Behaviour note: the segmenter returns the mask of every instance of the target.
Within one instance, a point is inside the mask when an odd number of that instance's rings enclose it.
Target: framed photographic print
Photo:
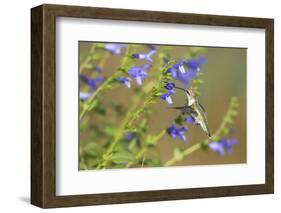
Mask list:
[[[191,14],[56,5],[42,5],[31,9],[31,83],[32,106],[31,177],[31,203],[43,208],[184,199],[273,193],[274,189],[274,137],[274,38],[273,34],[274,24],[272,19]]]

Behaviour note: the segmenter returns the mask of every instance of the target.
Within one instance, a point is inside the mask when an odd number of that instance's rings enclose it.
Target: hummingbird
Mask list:
[[[174,109],[180,110],[182,114],[187,114],[191,116],[195,121],[196,124],[200,125],[203,131],[205,132],[209,139],[211,139],[211,134],[209,128],[207,119],[204,107],[200,104],[198,100],[192,90],[179,87],[175,86],[174,88],[182,91],[186,94],[187,100],[185,105],[184,106],[174,107],[170,107]]]

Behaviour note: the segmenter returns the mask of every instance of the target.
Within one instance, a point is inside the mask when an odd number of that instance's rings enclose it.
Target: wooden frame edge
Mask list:
[[[274,58],[274,23],[273,19],[267,19],[243,17],[209,15],[163,12],[119,9],[82,7],[61,5],[48,5],[39,6],[31,9],[31,124],[31,203],[42,208],[49,208],[60,207],[124,203],[187,199],[226,196],[231,196],[274,193],[274,109]],[[56,16],[109,19],[118,20],[163,22],[167,23],[192,24],[221,26],[264,28],[266,31],[266,113],[268,116],[266,120],[266,183],[258,185],[234,186],[229,186],[189,189],[148,191],[82,195],[56,196],[55,176],[56,172],[55,157],[55,91],[55,28]],[[189,17],[189,20],[183,19],[178,19],[181,17]]]
[[[266,113],[265,119],[266,127],[266,137],[265,135],[266,147],[265,153],[266,159],[266,169],[265,167],[266,175],[266,181],[267,189],[269,193],[274,193],[274,20],[270,19],[267,24],[265,28],[266,50],[265,49],[266,54],[265,58],[266,64]]]
[[[42,84],[42,80],[43,48],[43,9],[42,5],[32,9],[31,12],[31,203],[39,207],[43,207],[44,198],[43,179],[43,173],[42,160],[43,154],[42,143],[43,145],[42,136],[42,93],[43,89]]]

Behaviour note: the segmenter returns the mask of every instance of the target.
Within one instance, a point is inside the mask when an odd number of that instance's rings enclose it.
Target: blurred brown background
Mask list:
[[[233,137],[239,139],[239,144],[234,146],[233,153],[231,156],[226,155],[222,157],[211,151],[204,151],[200,150],[192,154],[186,159],[175,165],[223,164],[232,163],[246,163],[246,70],[247,50],[244,48],[229,48],[203,47],[202,54],[208,58],[208,62],[202,66],[201,70],[204,74],[203,78],[204,82],[200,88],[201,95],[199,100],[206,110],[211,133],[215,132],[222,120],[227,110],[231,97],[234,96],[238,97],[240,105],[239,110],[239,115],[235,118],[235,123],[232,127],[236,129]],[[192,125],[188,125],[189,129],[186,135],[189,140],[185,143],[177,139],[175,140],[166,134],[158,143],[158,150],[161,157],[161,162],[165,162],[171,158],[175,147],[179,147],[183,149],[189,147],[193,144],[203,141],[206,137],[205,133],[197,126]],[[178,111],[170,110],[167,103],[159,99],[152,107],[152,114],[149,121],[149,132],[156,134],[167,128],[172,124],[173,120],[179,113]],[[132,90],[122,86],[102,93],[106,104],[106,100],[115,100],[127,106],[130,106],[130,100],[133,96]],[[122,56],[118,56],[112,55],[104,67],[103,76],[108,76],[112,74],[118,66]],[[171,46],[171,55],[176,58],[182,58],[184,54],[194,47],[190,46]],[[91,42],[79,42],[80,59],[84,57],[88,52],[90,48]],[[173,96],[174,106],[178,106],[183,104],[185,100],[185,95],[180,92]],[[148,72],[153,72],[157,70],[152,69]],[[180,86],[180,82],[176,83]]]

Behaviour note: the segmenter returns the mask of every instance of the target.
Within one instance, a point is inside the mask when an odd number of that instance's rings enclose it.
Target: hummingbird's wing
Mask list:
[[[194,110],[192,109],[193,108],[186,105],[184,106],[172,107],[168,107],[171,109],[175,109],[181,111],[182,114],[190,114],[194,112]]]
[[[201,107],[204,112],[205,114],[206,112],[206,111],[202,104],[201,105],[198,101],[199,106]]]

